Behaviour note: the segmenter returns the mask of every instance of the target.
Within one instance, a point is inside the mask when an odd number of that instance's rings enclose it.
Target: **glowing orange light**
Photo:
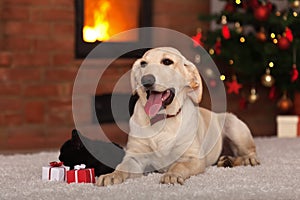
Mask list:
[[[107,14],[110,8],[110,3],[107,1],[106,1],[101,4],[99,9],[95,9],[93,14],[94,24],[93,26],[85,25],[83,29],[83,37],[84,41],[89,42],[101,41],[108,40],[110,36],[109,37],[108,31],[109,27],[109,23],[107,19]]]
[[[109,0],[84,0],[84,18],[83,37],[83,41],[91,43],[98,41],[105,41],[113,39],[112,36],[123,31],[138,27],[139,19],[138,21],[139,11],[139,5],[140,5],[138,0],[123,1]],[[133,34],[125,38],[119,38],[116,40],[125,41],[135,41],[138,36]]]

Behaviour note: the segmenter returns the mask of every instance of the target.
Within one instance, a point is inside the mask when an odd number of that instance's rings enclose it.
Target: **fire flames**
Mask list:
[[[123,31],[138,27],[139,19],[138,21],[140,1],[138,0],[123,1],[117,0],[84,0],[84,19],[83,36],[83,40],[86,42],[93,43],[97,41],[106,41],[110,39],[114,40],[110,37]],[[133,35],[125,38],[119,38],[116,40],[125,41],[133,41],[137,40],[137,35]]]
[[[83,37],[84,41],[94,43],[92,42],[108,40],[109,38],[110,37],[108,32],[109,28],[109,23],[107,14],[110,8],[110,4],[107,0],[100,5],[99,9],[94,9],[93,16],[93,20],[94,24],[92,26],[88,25],[85,25],[83,29]]]

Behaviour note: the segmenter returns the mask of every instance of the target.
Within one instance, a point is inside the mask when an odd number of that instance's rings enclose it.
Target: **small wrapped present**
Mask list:
[[[66,172],[70,169],[68,166],[64,166],[62,162],[56,162],[54,161],[49,163],[49,166],[43,166],[42,169],[42,180],[59,181],[66,181]]]
[[[85,169],[86,166],[83,164],[79,165],[75,165],[74,167],[74,170],[71,170],[67,171],[67,182],[70,183],[74,183],[72,182],[79,183],[95,183],[95,177],[94,168],[89,168]]]
[[[296,137],[300,137],[300,116],[294,115],[289,115],[291,116],[285,115],[287,116],[280,115],[278,116],[277,117],[277,136],[281,138],[283,137],[287,137],[291,138]]]

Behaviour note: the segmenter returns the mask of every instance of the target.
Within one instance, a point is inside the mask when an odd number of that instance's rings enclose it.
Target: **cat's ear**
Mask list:
[[[73,128],[72,133],[71,139],[74,140],[78,139],[79,138],[79,134],[80,134],[75,128],[74,130]]]
[[[72,132],[71,144],[76,148],[78,149],[82,147],[82,143],[80,137],[80,132],[75,129],[73,129]]]

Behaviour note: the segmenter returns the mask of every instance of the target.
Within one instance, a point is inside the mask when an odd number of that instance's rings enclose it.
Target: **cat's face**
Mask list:
[[[79,134],[81,134],[76,131],[78,130],[73,130],[71,139],[65,142],[62,146],[60,150],[59,160],[65,163],[63,164],[72,168],[75,165],[85,163],[87,158],[89,155],[81,140]]]
[[[113,144],[100,141],[95,141],[85,137],[78,131],[75,128],[72,132],[72,137],[67,141],[63,144],[60,150],[59,160],[63,162],[65,166],[69,166],[72,170],[75,165],[85,164],[87,168],[94,168],[96,177],[103,174],[111,173],[114,169],[122,160],[125,154],[121,147],[117,146],[118,147],[117,151],[115,145]],[[106,155],[109,155],[109,158],[114,160],[109,164],[112,166],[107,166],[95,158],[87,149],[84,145],[88,145],[89,149],[90,150],[99,157]]]

